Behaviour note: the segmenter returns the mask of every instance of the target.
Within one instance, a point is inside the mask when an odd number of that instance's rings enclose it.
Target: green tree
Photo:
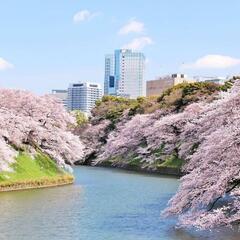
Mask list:
[[[77,125],[80,126],[88,122],[88,118],[87,117],[84,113],[79,110],[75,110],[74,112],[73,110],[74,117],[75,115]]]

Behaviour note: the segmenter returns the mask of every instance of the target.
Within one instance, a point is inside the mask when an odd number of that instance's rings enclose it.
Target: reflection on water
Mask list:
[[[172,229],[174,230],[170,232],[169,236],[170,238],[168,239],[181,240],[239,240],[240,238],[240,234],[237,230],[233,231],[229,229],[224,229],[212,231],[205,231],[207,232],[199,231],[193,231],[192,229],[192,232],[181,229]]]
[[[0,239],[13,240],[34,239],[38,240],[49,239],[53,240],[61,239],[68,240],[72,239],[89,240],[203,240],[208,239],[215,240],[240,240],[240,233],[228,231],[214,232],[200,232],[175,229],[175,219],[168,220],[160,218],[160,212],[166,205],[168,200],[174,193],[178,186],[178,181],[174,178],[160,177],[131,173],[122,171],[98,168],[80,167],[75,168],[76,183],[73,185],[47,189],[43,189],[4,193],[0,193]]]

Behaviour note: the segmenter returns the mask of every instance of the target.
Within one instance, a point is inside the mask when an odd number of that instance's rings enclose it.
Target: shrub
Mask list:
[[[73,111],[73,113],[74,117],[75,115],[77,126],[80,126],[87,123],[88,121],[88,119],[84,113],[78,110],[77,110]]]
[[[213,83],[205,82],[196,82],[194,83],[185,83],[179,84],[168,89],[162,93],[162,94],[157,100],[160,104],[161,107],[170,108],[172,107],[177,110],[181,110],[186,106],[193,102],[196,102],[204,100],[207,101],[212,101],[217,94],[221,89],[221,86],[217,84]]]

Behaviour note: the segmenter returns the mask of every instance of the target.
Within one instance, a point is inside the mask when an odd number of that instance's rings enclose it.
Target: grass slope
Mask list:
[[[161,167],[165,167],[174,168],[181,169],[181,168],[183,164],[183,160],[180,159],[174,155],[170,156],[168,159],[158,166]]]
[[[41,153],[36,154],[33,159],[28,153],[23,152],[18,155],[15,163],[11,166],[13,170],[12,172],[0,172],[0,191],[3,191],[7,189],[12,190],[28,188],[41,187],[47,186],[60,185],[69,183],[73,182],[73,176],[67,173],[58,167],[55,162],[48,157],[48,156]]]

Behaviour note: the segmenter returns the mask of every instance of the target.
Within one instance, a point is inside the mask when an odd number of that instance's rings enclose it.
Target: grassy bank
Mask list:
[[[48,156],[41,153],[36,154],[33,159],[29,154],[25,153],[21,153],[17,156],[15,164],[10,165],[13,171],[9,172],[0,172],[0,191],[9,191],[25,189],[34,188],[40,188],[54,186],[63,185],[73,183],[74,179],[72,175],[59,168],[54,161],[49,158]]]

